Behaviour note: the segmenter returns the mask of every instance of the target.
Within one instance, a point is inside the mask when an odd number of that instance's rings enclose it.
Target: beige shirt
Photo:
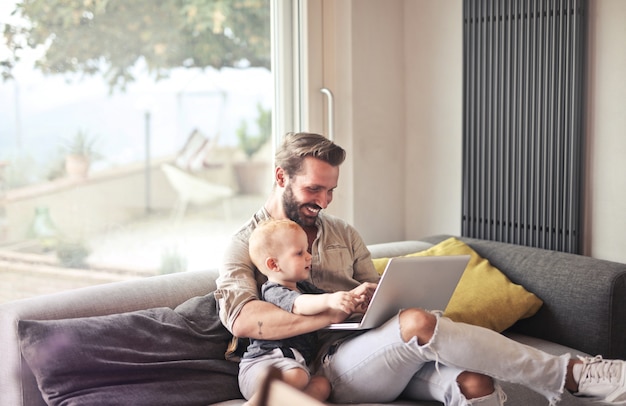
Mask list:
[[[370,253],[356,229],[339,218],[320,212],[316,221],[318,231],[317,236],[312,245],[312,268],[309,282],[326,291],[351,290],[363,282],[378,282],[379,276],[372,263]],[[260,273],[252,263],[248,251],[248,240],[251,233],[260,222],[271,218],[265,208],[261,208],[232,238],[219,271],[220,275],[217,281],[217,289],[214,297],[218,298],[220,318],[223,324],[232,332],[233,324],[245,303],[258,299],[261,286],[267,278]]]

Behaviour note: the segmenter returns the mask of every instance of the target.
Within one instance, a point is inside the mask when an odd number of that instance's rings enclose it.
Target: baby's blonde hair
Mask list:
[[[271,219],[260,222],[250,235],[249,240],[249,255],[254,265],[266,276],[269,272],[265,262],[268,257],[277,257],[284,241],[284,231],[303,231],[299,225],[293,221],[288,219]]]

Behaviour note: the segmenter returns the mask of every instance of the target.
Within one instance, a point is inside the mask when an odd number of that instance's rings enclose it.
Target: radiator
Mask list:
[[[462,236],[505,242],[579,254],[581,244],[584,128],[583,116],[586,21],[587,8],[585,0],[465,0],[463,6],[464,31],[463,172]]]

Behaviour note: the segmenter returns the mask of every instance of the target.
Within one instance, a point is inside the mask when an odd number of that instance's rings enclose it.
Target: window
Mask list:
[[[216,268],[229,237],[262,204],[272,184],[272,118],[275,89],[270,64],[270,20],[272,6],[279,15],[291,15],[288,6],[270,0],[209,2],[198,0],[142,1],[85,1],[69,5],[65,2],[19,0],[0,3],[0,17],[5,35],[0,47],[0,105],[0,302],[98,283],[184,271]]]

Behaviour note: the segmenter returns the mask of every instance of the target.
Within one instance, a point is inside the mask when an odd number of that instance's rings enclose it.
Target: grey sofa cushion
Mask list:
[[[105,316],[43,321],[20,321],[18,328],[23,356],[36,377],[38,385],[49,405],[112,405],[121,404],[144,405],[166,404],[187,405],[204,405],[240,397],[237,380],[238,364],[224,360],[224,353],[231,337],[219,321],[214,298],[212,294],[191,299],[173,310],[166,307]]]

